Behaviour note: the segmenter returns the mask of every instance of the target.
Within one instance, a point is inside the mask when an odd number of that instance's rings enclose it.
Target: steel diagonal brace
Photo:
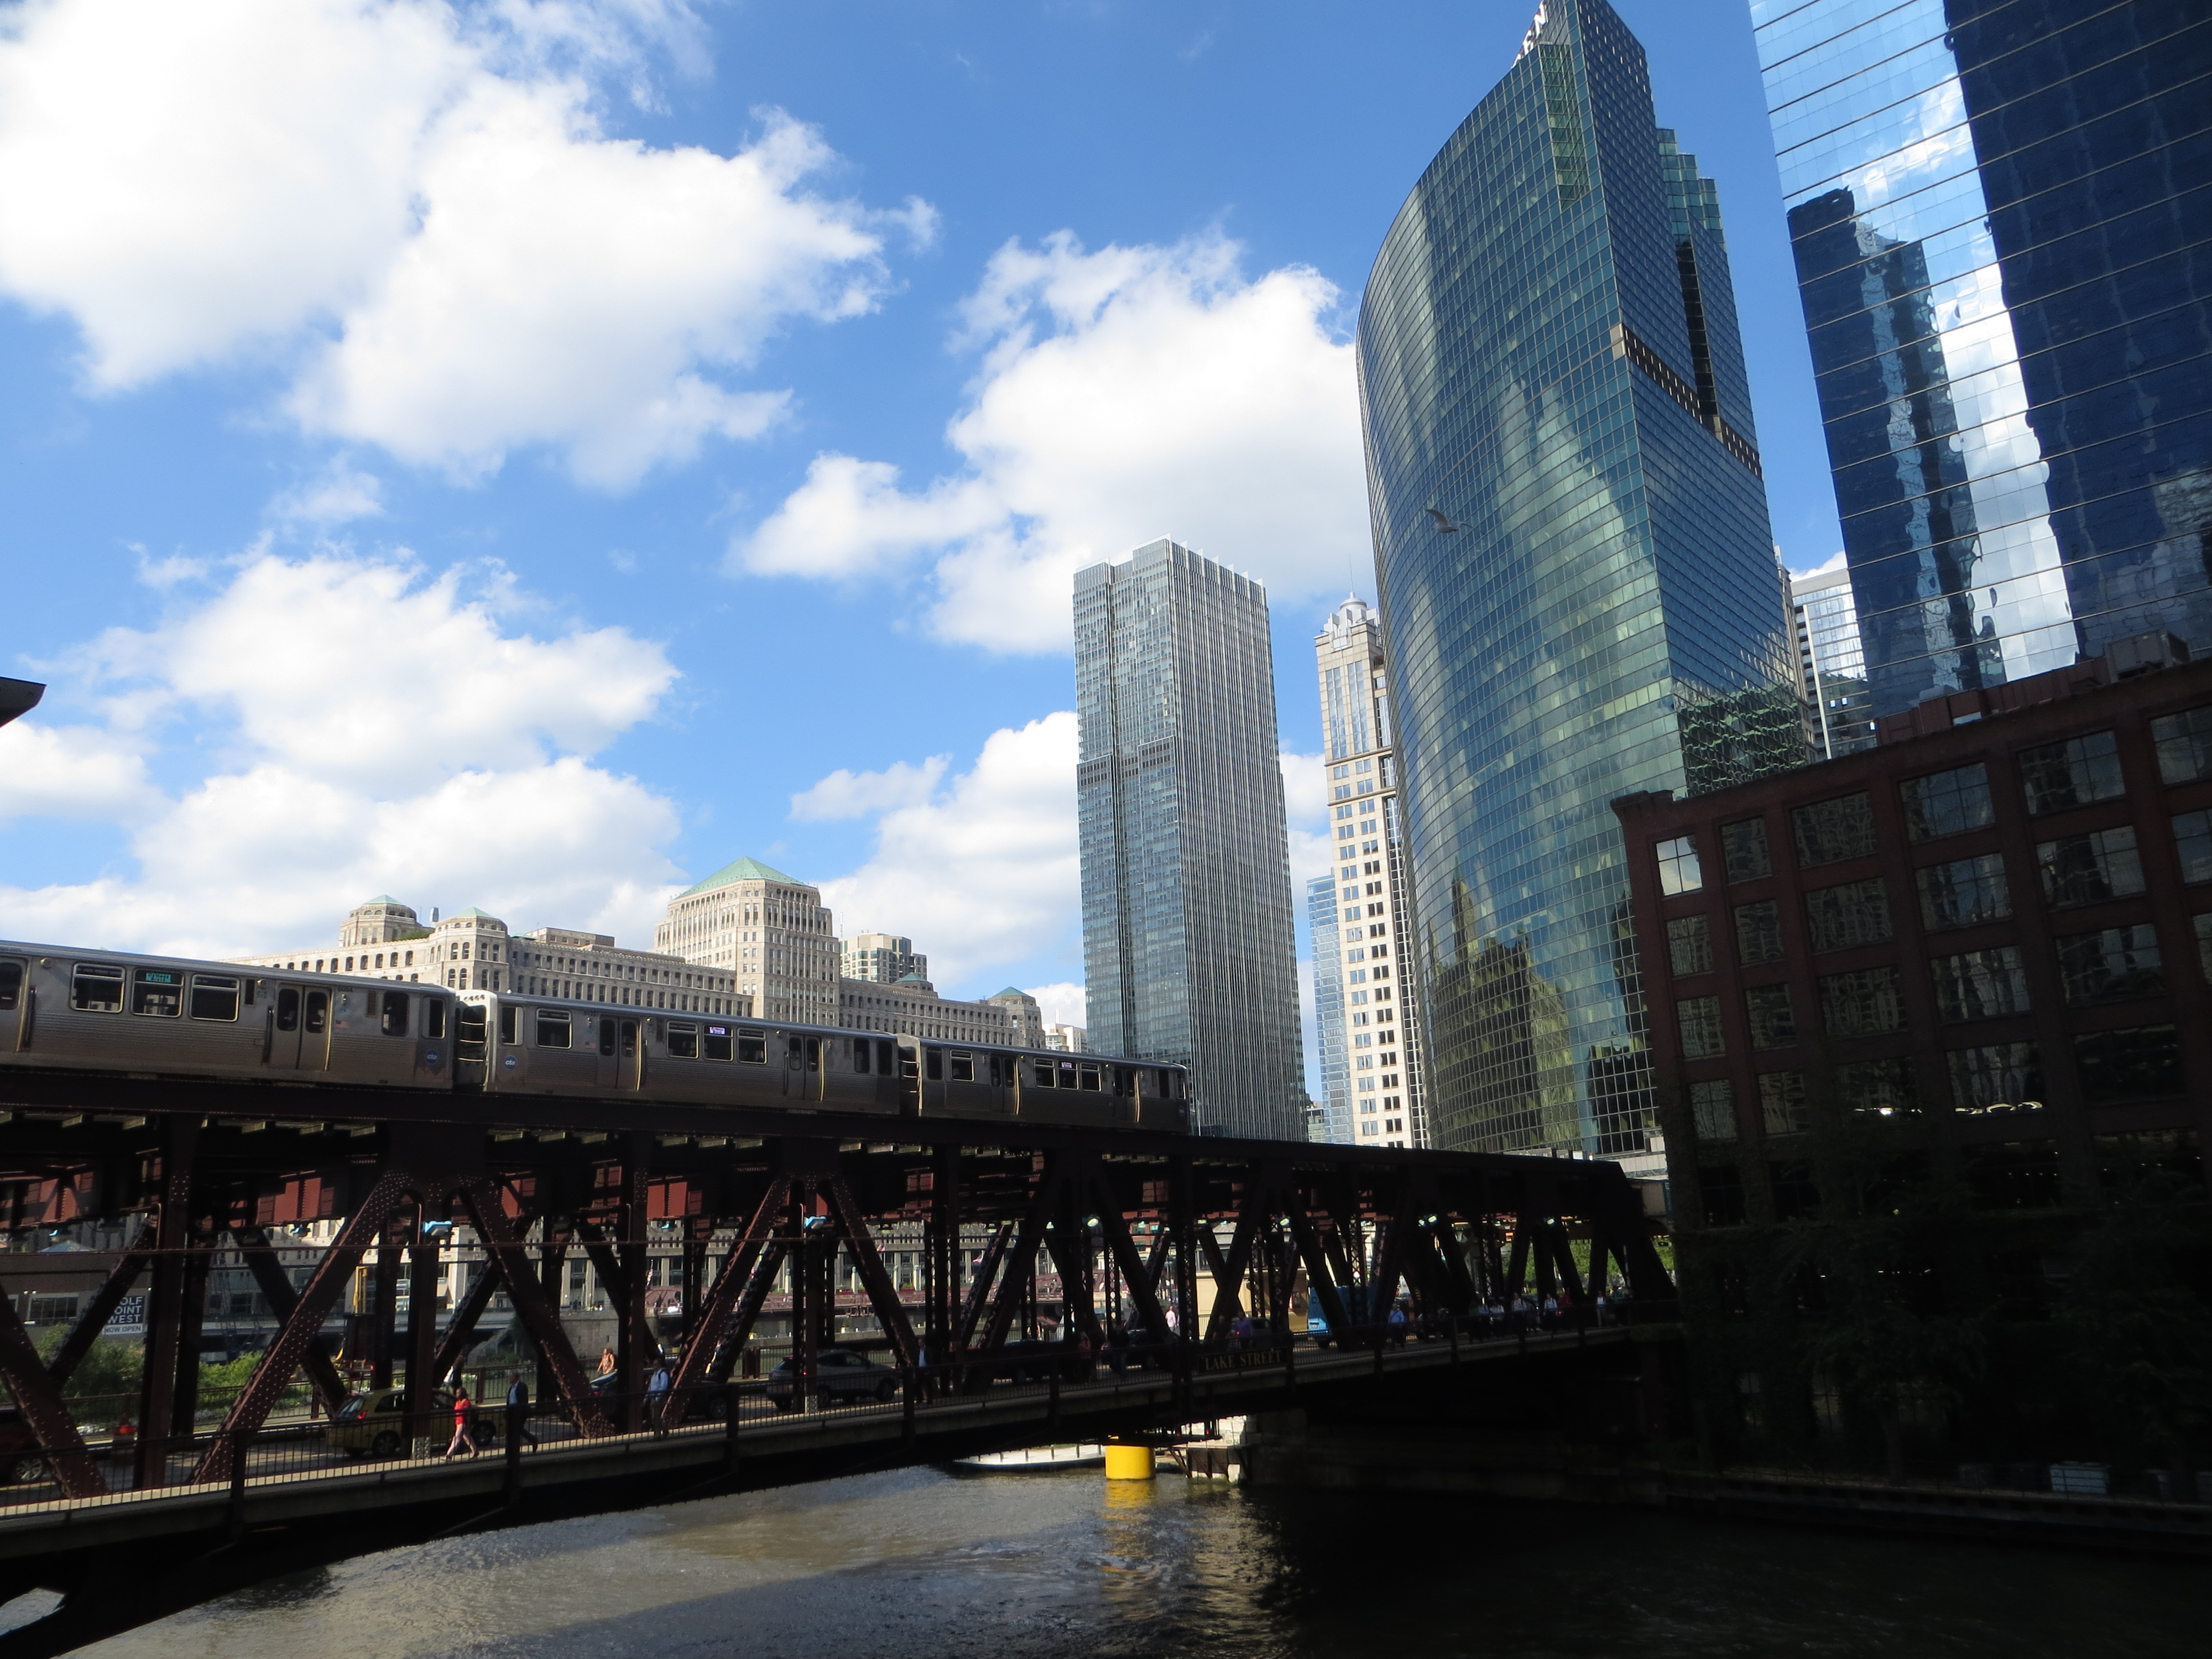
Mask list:
[[[322,1259],[246,1387],[238,1396],[192,1477],[197,1483],[228,1479],[233,1451],[241,1436],[259,1431],[301,1363],[368,1246],[377,1240],[386,1222],[414,1183],[407,1172],[387,1165]]]
[[[106,1483],[94,1466],[54,1380],[18,1320],[12,1297],[0,1296],[0,1379],[6,1382],[66,1497],[76,1499],[106,1493]]]
[[[787,1241],[772,1237],[766,1243],[720,1344],[720,1350],[711,1362],[710,1381],[717,1384],[726,1382],[790,1252]]]
[[[951,1340],[963,1349],[969,1344],[1000,1266],[1016,1232],[1016,1223],[1003,1223],[988,1243],[964,1299]]]
[[[1061,1161],[1054,1158],[1021,1222],[980,1348],[992,1352],[1002,1346],[1010,1330],[1024,1282],[1031,1271],[1064,1182]]]
[[[823,1182],[822,1190],[833,1218],[852,1250],[856,1269],[885,1335],[890,1339],[902,1367],[915,1364],[920,1350],[906,1313],[844,1177],[839,1174]]]
[[[461,1200],[479,1238],[499,1261],[502,1277],[517,1315],[553,1376],[554,1385],[582,1438],[599,1438],[616,1432],[605,1419],[552,1304],[536,1274],[531,1272],[525,1246],[503,1210],[495,1185],[479,1179],[461,1187]]]
[[[70,1331],[67,1339],[46,1367],[56,1388],[63,1385],[91,1348],[136,1281],[152,1261],[156,1230],[148,1225],[141,1232]]]
[[[1310,1288],[1319,1297],[1328,1332],[1339,1341],[1344,1340],[1349,1331],[1349,1322],[1327,1252],[1309,1213],[1301,1201],[1286,1205],[1288,1220],[1293,1240],[1306,1267]]]
[[[1206,1334],[1207,1341],[1218,1340],[1224,1337],[1240,1307],[1243,1280],[1273,1182],[1273,1171],[1253,1171],[1225,1260],[1220,1259],[1216,1251],[1208,1251],[1210,1258],[1218,1262],[1215,1294]],[[1200,1233],[1202,1245],[1210,1242],[1211,1229],[1208,1225]]]
[[[1164,1261],[1165,1231],[1155,1249],[1153,1264],[1140,1259],[1125,1216],[1106,1178],[1094,1162],[1091,1173],[1098,1200],[1100,1221],[1106,1243],[1136,1304],[1143,1328],[1152,1343],[1163,1343],[1168,1336],[1164,1311],[1157,1293],[1157,1264]]]
[[[697,1314],[694,1330],[674,1376],[665,1412],[670,1426],[680,1426],[687,1413],[690,1389],[708,1377],[709,1365],[720,1346],[723,1332],[780,1215],[788,1201],[790,1176],[772,1178],[763,1198],[726,1259]]]
[[[434,1379],[446,1379],[465,1356],[473,1332],[502,1279],[496,1255],[488,1255],[460,1307],[457,1309],[437,1350],[428,1374]]]
[[[239,1227],[232,1230],[239,1249],[279,1325],[289,1320],[299,1298],[264,1229]],[[335,1414],[347,1397],[348,1391],[331,1358],[312,1342],[302,1352],[302,1365],[326,1413]]]

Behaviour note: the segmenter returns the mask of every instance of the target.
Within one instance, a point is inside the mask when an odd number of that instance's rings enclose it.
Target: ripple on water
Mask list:
[[[1540,1508],[1486,1500],[1103,1482],[1095,1470],[978,1479],[912,1470],[391,1551],[265,1585],[84,1650],[100,1659],[1765,1659],[1784,1653],[1825,1659],[2200,1659],[2212,1574],[2193,1566],[1682,1522],[1662,1514]]]

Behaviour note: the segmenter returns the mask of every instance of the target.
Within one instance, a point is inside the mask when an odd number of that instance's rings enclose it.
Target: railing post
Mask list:
[[[726,1476],[734,1477],[738,1472],[739,1461],[739,1420],[742,1396],[738,1385],[733,1382],[726,1388],[726,1416],[725,1470]]]
[[[902,1437],[903,1445],[910,1449],[915,1443],[917,1430],[917,1400],[921,1383],[921,1371],[920,1366],[910,1364],[905,1368],[905,1378],[902,1389]]]
[[[251,1431],[241,1426],[232,1431],[231,1460],[227,1518],[229,1533],[233,1538],[242,1536],[245,1530],[245,1494],[247,1463],[251,1443]]]
[[[506,1414],[504,1444],[504,1493],[507,1503],[512,1504],[519,1500],[521,1488],[521,1451],[526,1421],[526,1409],[520,1407],[510,1407]]]

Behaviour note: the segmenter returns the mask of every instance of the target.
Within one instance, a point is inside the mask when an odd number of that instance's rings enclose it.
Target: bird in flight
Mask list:
[[[1432,506],[1425,509],[1433,521],[1439,533],[1457,533],[1462,526],[1454,523],[1440,510]]]

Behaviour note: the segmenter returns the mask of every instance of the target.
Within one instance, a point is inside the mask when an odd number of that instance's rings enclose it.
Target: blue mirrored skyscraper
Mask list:
[[[1875,713],[1899,713],[1925,697],[2058,667],[2117,637],[2161,628],[2212,649],[2212,581],[2206,539],[2212,513],[2212,11],[2190,0],[1754,0],[1757,33]]]
[[[1572,1146],[1617,1154],[1641,1151],[1652,1104],[1613,798],[1641,790],[1699,790],[1806,761],[1809,754],[1771,543],[1717,193],[1655,119],[1643,49],[1603,0],[1545,0],[1513,65],[1443,148],[1402,207],[1377,258],[1361,310],[1358,352],[1378,577],[1394,686],[1429,1026],[1429,1122],[1437,1144],[1464,1147]]]

